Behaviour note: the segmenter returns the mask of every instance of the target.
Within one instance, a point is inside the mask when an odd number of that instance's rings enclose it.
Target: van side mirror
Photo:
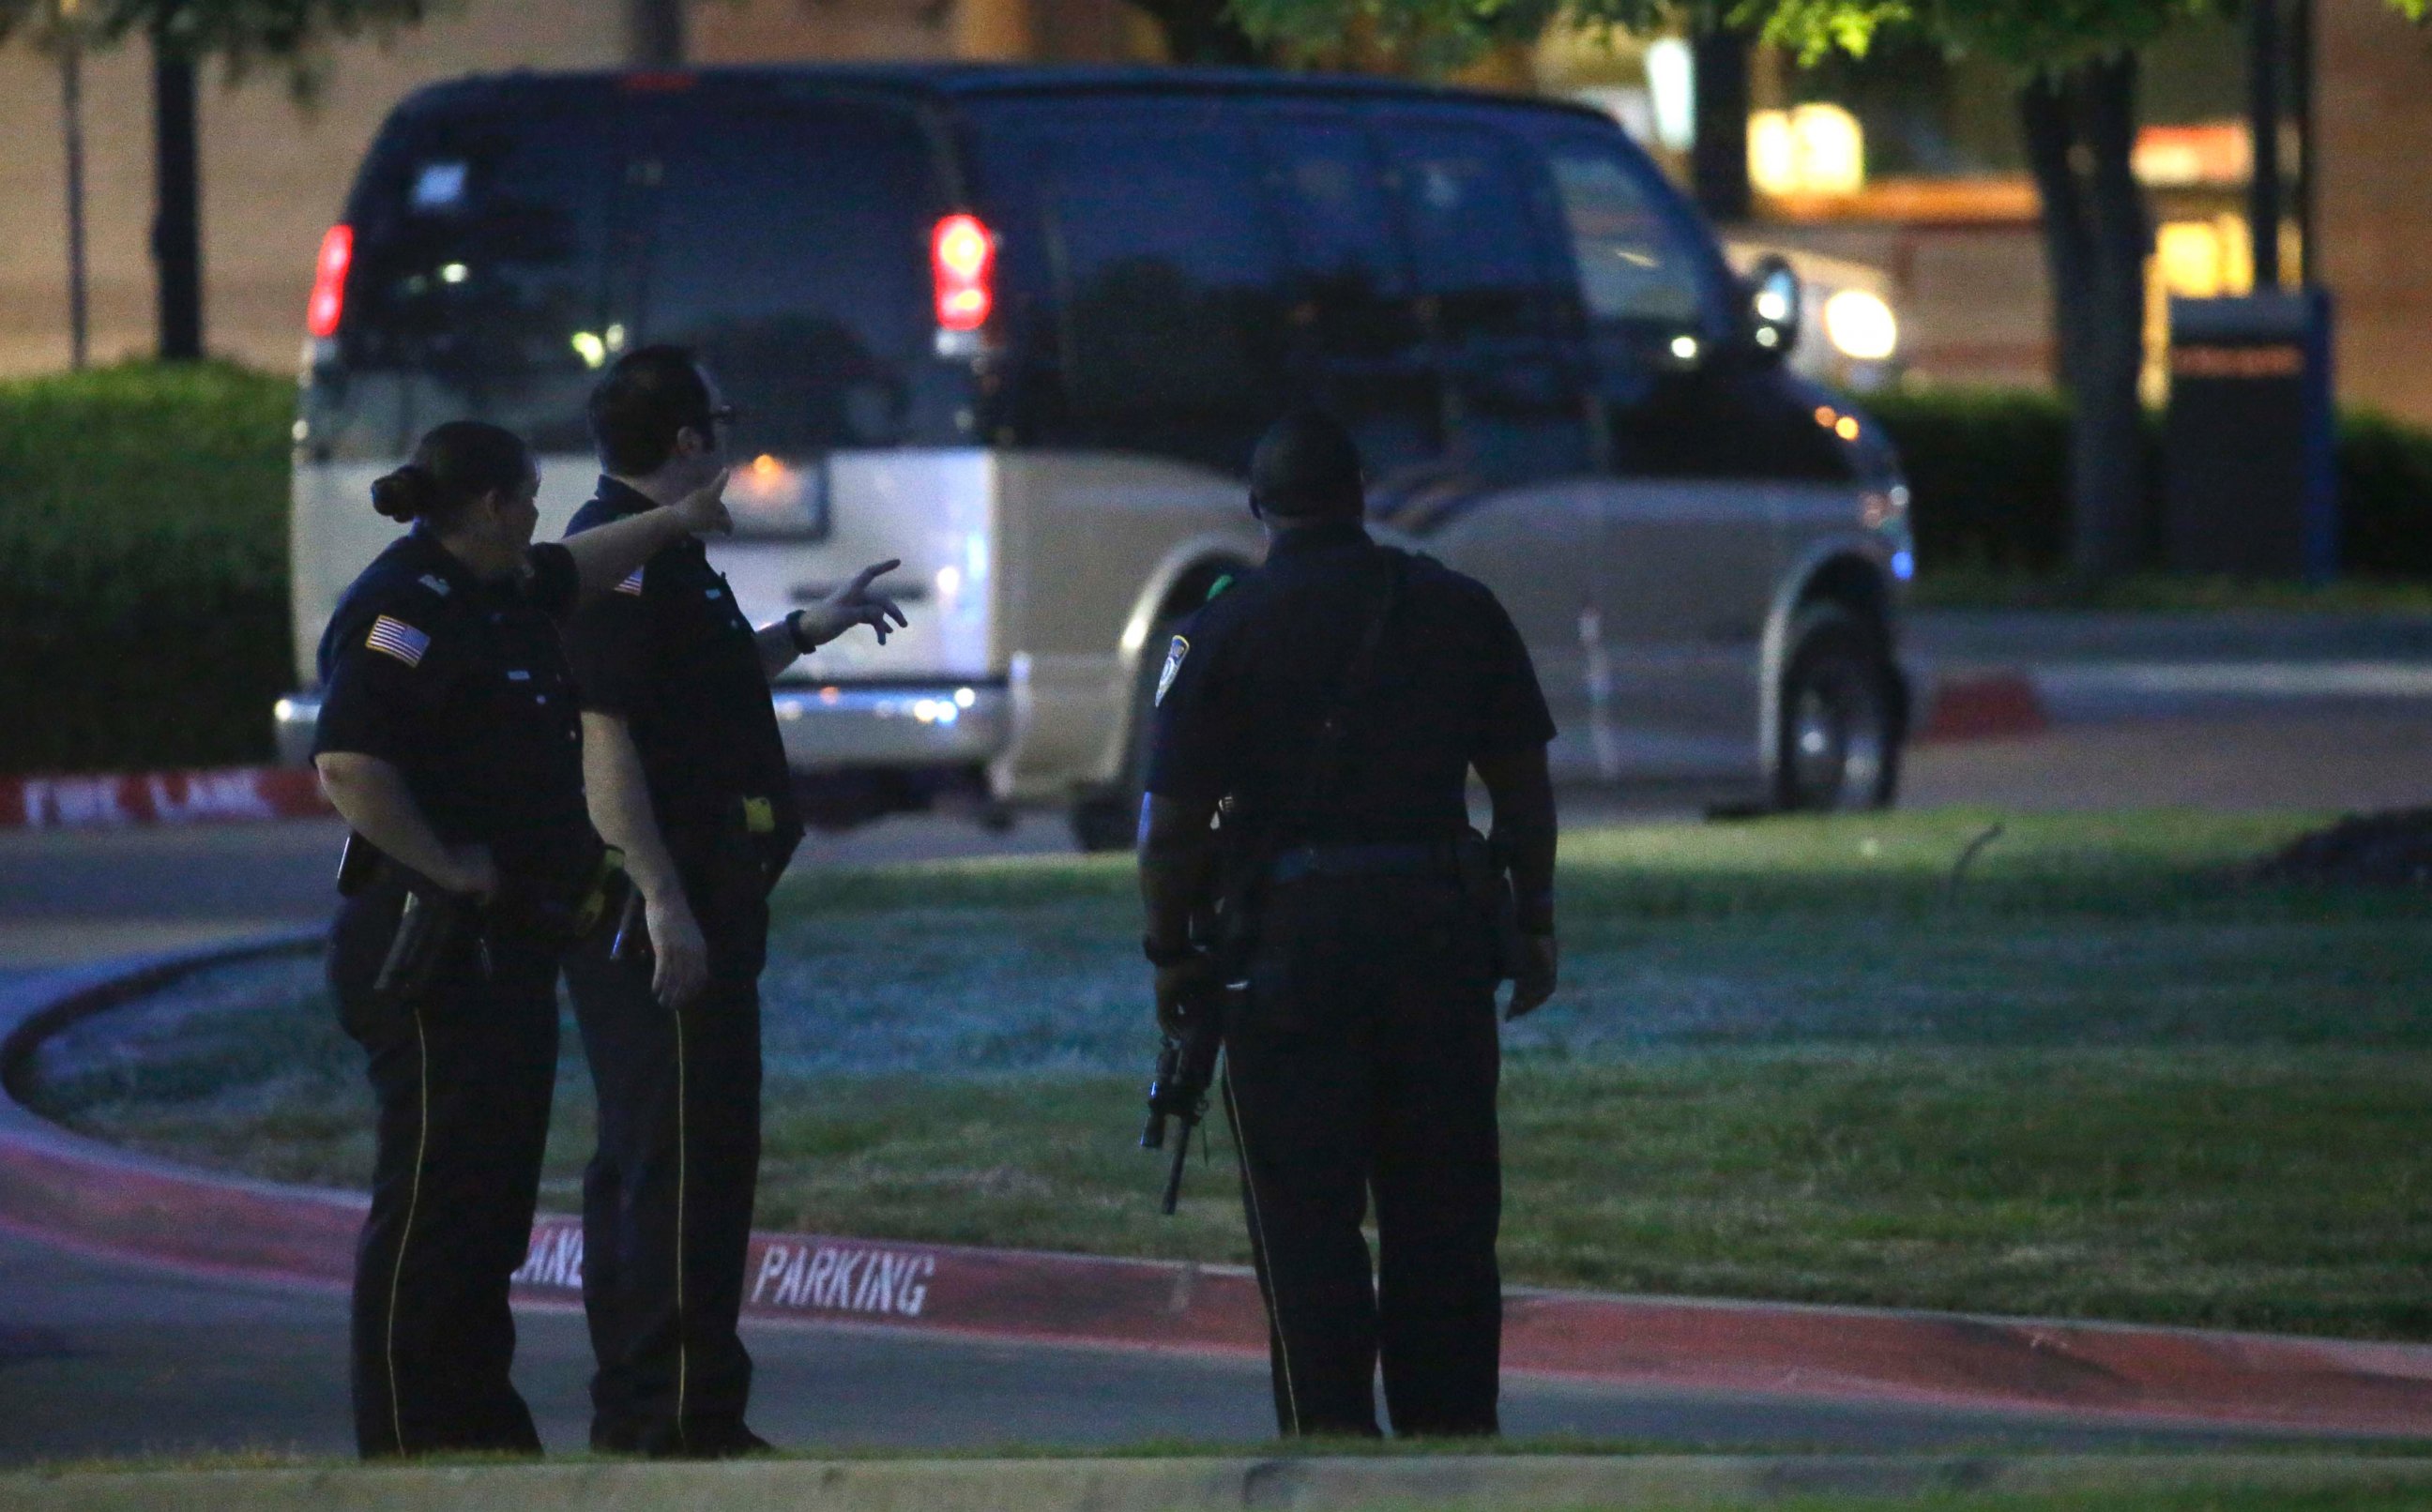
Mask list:
[[[1777,361],[1788,356],[1798,344],[1800,330],[1802,299],[1799,278],[1789,261],[1779,253],[1767,253],[1757,262],[1744,282],[1748,338],[1756,355],[1768,361]]]

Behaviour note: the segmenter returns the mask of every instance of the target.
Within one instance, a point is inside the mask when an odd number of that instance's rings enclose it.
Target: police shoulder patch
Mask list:
[[[1161,706],[1162,700],[1174,681],[1190,648],[1190,642],[1182,635],[1174,635],[1171,642],[1168,654],[1160,674],[1154,700],[1155,705]]]
[[[643,596],[644,590],[645,567],[636,567],[624,579],[615,585],[614,592],[637,596]]]
[[[429,648],[430,639],[426,633],[408,624],[386,614],[377,615],[364,643],[368,649],[387,655],[410,667],[417,666]]]

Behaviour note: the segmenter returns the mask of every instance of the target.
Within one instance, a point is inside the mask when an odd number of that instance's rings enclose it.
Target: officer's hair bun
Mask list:
[[[402,522],[410,522],[431,512],[440,500],[439,480],[431,469],[417,462],[410,462],[380,478],[371,486],[373,507],[384,517]]]

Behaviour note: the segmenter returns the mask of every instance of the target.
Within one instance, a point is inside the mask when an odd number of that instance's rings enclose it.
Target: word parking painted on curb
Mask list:
[[[922,1316],[937,1267],[935,1253],[811,1238],[770,1238],[754,1242],[749,1306],[769,1310],[890,1315],[911,1319]],[[580,1223],[549,1218],[534,1226],[524,1264],[511,1277],[515,1285],[530,1289],[580,1293],[583,1284],[584,1236]]]
[[[583,1229],[578,1225],[545,1223],[534,1228],[525,1264],[510,1278],[516,1285],[578,1291],[582,1290],[584,1244]]]
[[[889,1314],[919,1318],[926,1304],[929,1280],[936,1274],[936,1259],[932,1253],[820,1243],[770,1240],[762,1248],[749,1303],[790,1309]]]

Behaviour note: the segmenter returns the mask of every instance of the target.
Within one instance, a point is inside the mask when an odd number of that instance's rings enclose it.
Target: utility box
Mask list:
[[[2165,429],[2166,561],[2175,570],[2252,578],[2328,580],[2338,570],[2338,520],[2334,462],[2329,299],[2325,290],[2310,289],[2230,298],[2170,300],[2170,396]]]

